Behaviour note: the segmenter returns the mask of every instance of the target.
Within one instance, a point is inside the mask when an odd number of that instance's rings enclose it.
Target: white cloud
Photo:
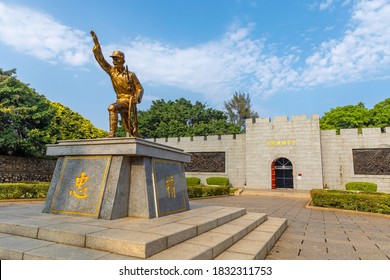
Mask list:
[[[88,61],[90,57],[89,39],[84,32],[74,29],[59,23],[49,15],[39,12],[33,10],[25,7],[8,5],[0,2],[0,41],[12,47],[17,51],[31,55],[43,60],[53,63],[61,61],[67,64],[76,66],[82,65]]]
[[[278,57],[266,54],[264,48],[265,40],[253,40],[248,37],[250,27],[244,28],[234,26],[218,40],[187,48],[179,48],[144,38],[138,38],[126,46],[112,45],[104,46],[107,55],[115,49],[122,49],[125,53],[127,62],[130,66],[144,82],[156,84],[156,83],[173,86],[203,94],[212,102],[220,103],[228,98],[236,91],[249,91],[255,94],[274,92],[285,87],[297,74],[289,65],[297,58],[293,56]]]
[[[302,74],[301,82],[296,85],[300,87],[315,86],[323,84],[334,84],[350,82],[357,82],[372,79],[380,79],[384,70],[389,69],[390,65],[390,16],[390,5],[389,1],[383,0],[375,1],[358,1],[354,7],[349,26],[343,37],[337,40],[331,40],[323,43],[311,56],[306,59],[306,67]]]
[[[235,91],[248,92],[253,96],[268,96],[275,93],[292,89],[299,90],[311,87],[323,86],[377,79],[388,79],[390,66],[390,0],[358,0],[353,6],[350,20],[343,36],[321,43],[308,58],[291,45],[286,49],[295,50],[286,55],[276,55],[278,49],[270,51],[272,44],[262,39],[252,39],[251,34],[252,25],[245,27],[234,25],[218,39],[190,47],[182,48],[146,38],[139,37],[124,45],[106,45],[102,48],[108,58],[113,49],[124,50],[130,69],[136,72],[142,82],[151,85],[167,85],[202,94],[212,103],[221,104],[230,97]],[[51,62],[61,62],[72,65],[82,65],[94,60],[91,57],[91,41],[85,33],[60,24],[49,16],[26,8],[6,6],[0,3],[0,40],[20,51]],[[333,1],[323,1],[323,8],[332,6]]]
[[[299,56],[299,52],[293,52],[289,55],[279,56],[271,54],[266,51],[270,45],[263,40],[250,38],[250,27],[243,27],[233,26],[221,39],[188,48],[179,48],[143,38],[138,38],[128,46],[108,46],[111,51],[116,48],[123,49],[129,57],[128,61],[145,81],[179,87],[183,89],[201,93],[215,103],[220,103],[230,97],[234,91],[244,91],[256,96],[268,96],[278,92],[292,89],[297,90],[319,86],[328,86],[345,83],[385,78],[389,76],[385,73],[390,67],[390,4],[388,0],[378,0],[374,1],[362,0],[355,3],[350,21],[344,34],[341,38],[331,40],[324,42],[314,50],[312,55],[305,58]],[[331,5],[331,0],[323,3]]]
[[[321,1],[319,8],[320,6],[320,10],[325,10],[331,7],[333,3],[333,0],[327,0],[322,2]]]

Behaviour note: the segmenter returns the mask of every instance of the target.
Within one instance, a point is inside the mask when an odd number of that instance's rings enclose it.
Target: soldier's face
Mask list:
[[[124,59],[122,57],[118,57],[114,56],[116,57],[112,57],[114,66],[119,67],[123,66],[124,64]]]

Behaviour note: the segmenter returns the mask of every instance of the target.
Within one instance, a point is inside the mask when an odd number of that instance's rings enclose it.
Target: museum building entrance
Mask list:
[[[291,161],[286,158],[279,158],[274,161],[273,161],[271,169],[272,179],[272,189],[283,188],[293,188],[293,166],[291,162]]]

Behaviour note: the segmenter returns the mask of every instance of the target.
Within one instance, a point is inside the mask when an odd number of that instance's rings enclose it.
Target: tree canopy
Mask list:
[[[390,127],[390,98],[388,98],[383,101],[376,104],[370,111],[370,126],[377,127]]]
[[[361,102],[356,105],[349,105],[340,107],[332,108],[328,113],[327,111],[320,120],[320,128],[325,130],[326,129],[335,129],[338,131],[341,129],[355,128],[376,127],[390,127],[390,98],[388,98],[383,101],[378,103],[371,109],[366,108],[364,104]]]
[[[30,87],[16,78],[16,69],[4,71],[0,67],[0,154],[24,156],[43,157],[45,154],[45,144],[54,143],[58,140],[83,139],[102,137],[108,133],[96,128],[87,120],[77,113],[73,112],[68,108],[58,103],[53,103]]]
[[[221,111],[206,107],[206,105],[199,102],[193,103],[185,98],[181,98],[174,101],[170,101],[158,100],[154,101],[149,109],[145,111],[139,111],[138,118],[140,135],[146,138],[177,137],[214,135],[231,134],[241,133],[239,127],[233,124],[227,123],[227,116]]]
[[[225,109],[227,113],[229,122],[240,127],[241,132],[245,132],[245,120],[249,118],[255,118],[259,117],[257,112],[253,111],[251,107],[251,100],[249,94],[235,92],[232,98],[228,101],[224,103]]]

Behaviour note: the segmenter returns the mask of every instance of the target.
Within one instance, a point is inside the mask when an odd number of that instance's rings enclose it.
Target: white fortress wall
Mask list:
[[[354,174],[353,149],[367,149],[390,148],[390,129],[388,126],[383,133],[380,128],[363,128],[361,134],[359,134],[357,129],[341,129],[339,135],[337,135],[335,130],[322,130],[321,133],[322,158],[323,162],[324,184],[330,188],[343,189],[346,182],[359,181],[366,181],[378,184],[378,191],[390,191],[390,175],[360,175]]]
[[[318,115],[314,115],[309,120],[306,115],[292,116],[290,121],[287,116],[279,117],[275,117],[272,121],[268,118],[261,118],[247,121],[246,136],[247,134],[247,184],[248,188],[270,189],[272,185],[272,180],[271,167],[274,160],[283,157],[289,159],[293,165],[294,188],[304,190],[315,188],[322,188],[322,169],[319,124],[319,119]]]
[[[312,115],[310,119],[305,115],[297,115],[290,118],[284,116],[280,117],[248,119],[246,123],[246,134],[233,135],[184,137],[149,139],[148,140],[178,148],[190,153],[205,152],[225,152],[225,172],[186,172],[186,176],[201,177],[202,183],[206,183],[206,178],[220,176],[229,178],[232,186],[246,186],[253,189],[272,189],[272,163],[279,158],[286,158],[293,163],[293,181],[294,189],[305,190],[327,187],[337,189],[344,189],[345,182],[358,181],[366,181],[378,184],[378,191],[390,191],[390,175],[354,175],[353,149],[371,149],[390,148],[390,128],[386,128],[383,132],[380,128],[364,128],[360,135],[357,129],[342,129],[339,136],[335,130],[320,130],[318,115]]]

